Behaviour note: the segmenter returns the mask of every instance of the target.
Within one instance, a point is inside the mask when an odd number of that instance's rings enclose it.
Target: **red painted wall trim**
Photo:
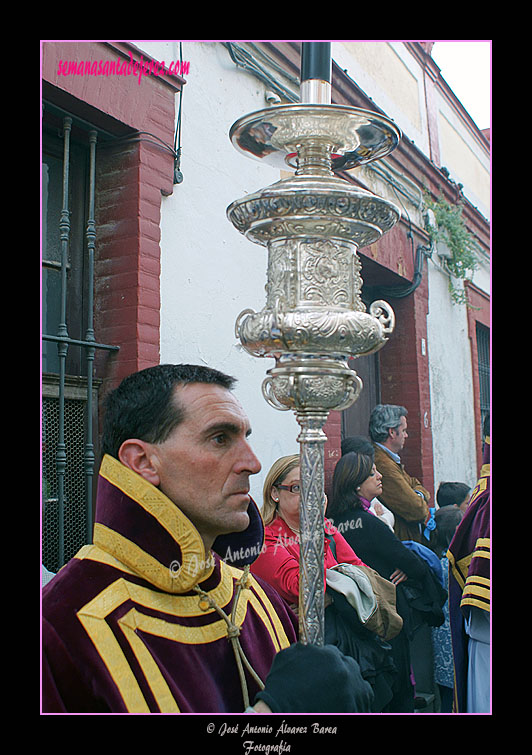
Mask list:
[[[428,298],[428,284],[427,271],[425,266],[420,286],[411,294],[405,298],[387,299],[394,311],[396,319],[395,330],[379,353],[382,403],[387,403],[405,406],[408,411],[408,438],[402,455],[402,459],[408,472],[419,479],[433,495],[434,481],[429,370],[429,354],[427,332]],[[360,250],[361,257],[371,259],[385,267],[378,273],[384,286],[384,276],[395,272],[394,281],[388,281],[385,285],[407,284],[413,277],[413,258],[411,241],[406,234],[406,227],[401,222],[377,243]],[[326,488],[329,494],[334,467],[341,453],[341,413],[331,411],[325,430],[328,437],[324,451],[324,461]],[[424,242],[422,238],[415,236],[414,245]],[[373,285],[380,281],[372,280]],[[422,340],[425,346],[423,355]]]
[[[433,495],[434,482],[429,371],[429,352],[427,334],[428,294],[428,284],[426,270],[421,283],[414,293],[403,299],[390,300],[396,316],[396,328],[389,342],[380,352],[381,384],[381,402],[405,406],[408,411],[408,438],[401,456],[403,462],[408,472],[419,479]]]
[[[42,62],[43,96],[77,116],[85,119],[120,138],[97,146],[95,326],[97,341],[121,346],[118,354],[98,353],[96,370],[106,382],[105,388],[114,385],[127,374],[159,362],[160,328],[160,222],[161,196],[173,192],[173,154],[164,145],[172,148],[174,138],[175,94],[183,84],[182,77],[144,75],[140,82],[135,75],[107,76],[62,76],[60,61],[85,61],[122,62],[151,59],[129,43],[71,42],[44,42]]]
[[[482,464],[482,435],[480,401],[480,385],[478,367],[478,350],[476,332],[476,326],[477,322],[490,329],[490,298],[488,294],[477,287],[472,283],[466,280],[465,287],[469,306],[467,310],[468,332],[471,348],[475,426],[477,466],[479,472]]]

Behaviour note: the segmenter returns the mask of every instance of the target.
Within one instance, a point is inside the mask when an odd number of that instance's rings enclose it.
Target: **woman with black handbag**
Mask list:
[[[264,501],[262,511],[265,527],[265,541],[261,554],[251,566],[251,571],[272,585],[293,609],[297,611],[299,588],[299,522],[300,458],[298,454],[277,459],[266,478],[263,490]],[[359,664],[363,678],[371,684],[374,696],[371,712],[382,712],[392,698],[392,687],[396,674],[389,644],[362,623],[376,616],[376,609],[367,617],[362,614],[361,602],[364,597],[375,600],[371,586],[369,596],[358,594],[362,620],[353,606],[353,589],[348,596],[328,587],[325,596],[325,643],[335,645],[345,654],[354,658]],[[324,524],[324,570],[326,575],[340,565],[363,569],[365,565],[338,531],[326,518]],[[341,574],[335,572],[330,576],[341,578]]]
[[[328,512],[335,526],[366,564],[397,586],[397,611],[404,621],[403,629],[393,638],[389,640],[398,673],[394,686],[394,696],[388,707],[390,712],[414,713],[415,688],[412,677],[409,636],[410,628],[410,607],[400,586],[409,579],[415,581],[424,579],[428,568],[423,561],[404,545],[388,527],[370,509],[370,502],[378,496],[382,488],[380,481],[381,477],[371,456],[355,452],[344,454],[337,464],[334,471],[332,499],[329,503]]]

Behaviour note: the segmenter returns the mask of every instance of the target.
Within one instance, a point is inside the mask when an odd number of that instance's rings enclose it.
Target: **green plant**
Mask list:
[[[433,211],[436,223],[435,227],[429,224],[427,229],[432,242],[443,242],[449,250],[451,257],[446,260],[446,267],[450,274],[449,283],[449,289],[452,299],[456,303],[467,303],[467,295],[463,287],[457,288],[453,279],[470,280],[472,274],[478,266],[478,260],[475,253],[475,243],[473,237],[466,227],[462,214],[462,208],[460,204],[452,205],[440,196],[435,200],[425,194],[425,205]]]

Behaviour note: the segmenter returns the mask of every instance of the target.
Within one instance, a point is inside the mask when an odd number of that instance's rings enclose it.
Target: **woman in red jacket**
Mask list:
[[[264,483],[262,516],[265,524],[265,535],[264,546],[258,558],[251,566],[251,571],[274,587],[293,609],[297,610],[299,594],[299,512],[300,490],[300,458],[298,454],[279,458],[271,468]],[[339,598],[332,598],[327,591],[325,597],[325,644],[336,644],[345,654],[350,655],[359,663],[363,678],[371,684],[374,692],[373,712],[381,712],[390,701],[392,696],[391,686],[396,673],[389,645],[358,623],[353,610],[353,625],[350,629],[348,647],[345,643],[345,625],[334,604]],[[326,518],[324,524],[324,571],[339,563],[364,565],[342,535]]]
[[[297,609],[299,590],[299,513],[300,491],[300,456],[296,454],[278,459],[273,465],[266,478],[263,491],[263,504],[262,515],[265,526],[265,540],[262,552],[251,567],[251,571],[272,585],[289,604]],[[350,563],[358,565],[363,563],[356,555],[345,539],[329,521],[325,518],[324,561],[324,570],[338,563]],[[336,558],[331,547],[331,541],[333,537],[336,548]]]

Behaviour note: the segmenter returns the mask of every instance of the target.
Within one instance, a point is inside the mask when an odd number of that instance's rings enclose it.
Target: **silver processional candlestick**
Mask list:
[[[361,299],[362,280],[357,249],[375,242],[397,222],[401,213],[394,204],[335,175],[335,171],[346,170],[383,158],[396,147],[402,134],[392,121],[377,113],[353,107],[331,104],[331,43],[302,43],[301,103],[275,106],[240,117],[230,129],[230,139],[238,151],[284,170],[295,167],[295,174],[231,204],[226,211],[229,219],[250,241],[268,247],[266,305],[259,313],[246,308],[236,320],[236,333],[244,349],[253,356],[275,358],[275,366],[267,371],[262,390],[266,401],[277,410],[293,410],[301,429],[299,436],[301,483],[300,512],[300,574],[299,607],[300,641],[306,644],[324,644],[324,446],[326,439],[323,427],[331,410],[341,411],[357,400],[363,385],[359,376],[348,365],[348,360],[380,350],[395,326],[393,309],[383,300],[372,302],[368,312]]]

